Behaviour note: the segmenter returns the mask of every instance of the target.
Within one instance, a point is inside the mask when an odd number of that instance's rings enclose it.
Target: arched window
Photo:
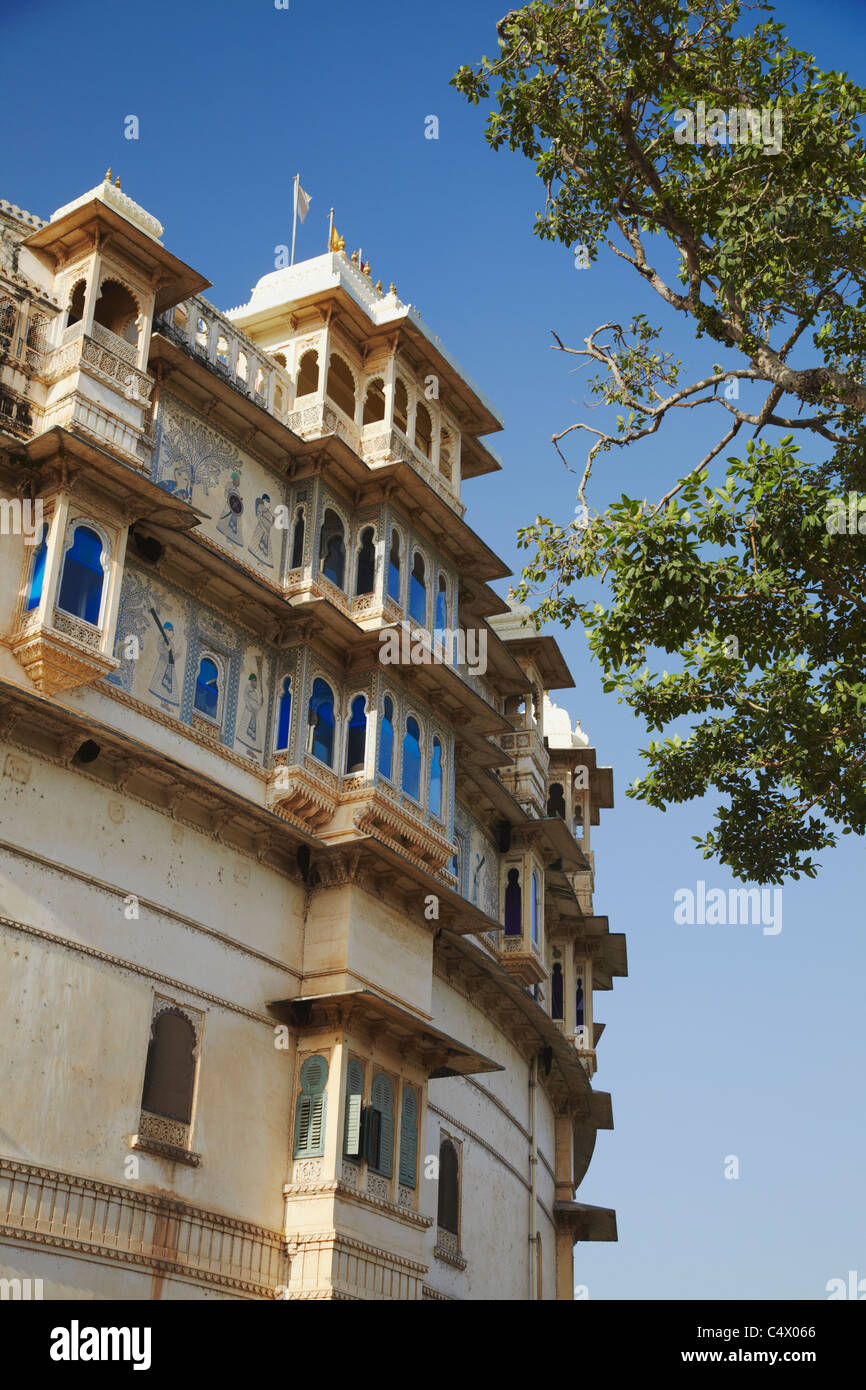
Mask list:
[[[273,407],[275,412],[279,415],[283,415],[285,406],[283,389],[280,384],[276,384],[274,390]]]
[[[273,359],[284,371],[287,370],[287,359],[284,352],[279,351],[272,354],[271,355]]]
[[[427,597],[424,558],[417,550],[414,555],[409,587],[409,614],[419,625],[424,626],[426,622]]]
[[[435,627],[437,631],[441,632],[447,629],[448,624],[447,605],[447,584],[444,576],[440,574],[438,577],[438,589],[436,601]]]
[[[289,744],[291,727],[292,685],[291,677],[285,677],[283,681],[278,710],[278,723],[276,745],[276,750],[288,750]]]
[[[211,657],[203,656],[200,661],[195,685],[194,708],[209,718],[216,721],[218,717],[220,702],[220,671],[215,661]]]
[[[401,559],[401,548],[399,532],[393,527],[391,534],[391,543],[389,555],[388,574],[388,596],[399,604],[401,581],[400,571]]]
[[[537,944],[539,940],[540,918],[540,894],[539,881],[537,872],[533,871],[531,878],[531,937],[533,942]]]
[[[361,533],[357,556],[355,591],[356,595],[372,593],[374,588],[375,574],[375,550],[374,539],[375,533],[373,527],[366,527]]]
[[[459,1161],[456,1147],[448,1138],[440,1142],[437,1223],[439,1228],[457,1236],[459,1223]]]
[[[66,328],[82,320],[84,316],[86,289],[86,280],[81,279],[73,286],[67,313]]]
[[[127,287],[118,281],[109,278],[103,281],[94,310],[94,321],[134,345],[138,340],[137,320],[139,312],[137,301]]]
[[[216,354],[216,359],[217,363],[225,368],[229,368],[230,358],[230,352],[229,343],[226,335],[221,333],[217,339]]]
[[[60,609],[93,625],[98,625],[101,607],[105,574],[102,561],[103,543],[99,535],[87,526],[77,525],[75,530],[73,543],[65,555],[57,605]]]
[[[566,810],[563,785],[558,782],[550,783],[547,807],[547,813],[548,817],[558,816],[565,820],[566,814]]]
[[[418,1104],[415,1092],[407,1086],[403,1092],[401,1111],[400,1149],[399,1166],[399,1181],[402,1186],[414,1189],[416,1185],[418,1138],[417,1124]]]
[[[337,513],[331,508],[326,508],[323,519],[320,540],[320,571],[340,589],[344,588],[345,566],[345,546],[343,522]]]
[[[430,778],[429,809],[437,818],[441,817],[442,797],[442,752],[441,743],[438,737],[434,737],[433,741],[430,768]]]
[[[13,301],[7,297],[0,299],[0,337],[10,339],[14,336],[17,319],[17,310]]]
[[[196,1035],[194,1027],[188,1018],[177,1009],[168,1009],[161,1013],[153,1023],[148,1051],[141,1105],[143,1110],[189,1125],[191,1118],[194,1092]]]
[[[384,383],[381,378],[377,378],[368,384],[365,399],[362,420],[363,425],[380,422],[385,419],[385,404]]]
[[[48,523],[43,523],[41,538],[33,556],[26,600],[25,611],[29,612],[39,605],[42,593],[47,552],[47,537],[49,529]]]
[[[267,377],[263,368],[259,367],[256,372],[255,381],[255,394],[260,398],[265,399],[267,394]]]
[[[353,1058],[348,1062],[345,1105],[343,1149],[344,1156],[359,1161],[361,1157],[361,1128],[364,1081],[363,1067],[357,1059]]]
[[[326,388],[326,396],[354,421],[356,405],[354,377],[347,363],[337,353],[331,353]]]
[[[393,1150],[394,1132],[393,1109],[393,1090],[390,1080],[381,1072],[373,1078],[370,1103],[367,1110],[366,1155],[370,1170],[390,1178],[393,1170]]]
[[[297,1100],[293,1157],[310,1156],[321,1156],[324,1152],[325,1114],[326,1097],[324,1093],[328,1075],[328,1063],[324,1057],[317,1055],[306,1059],[301,1067],[300,1078],[300,1093]]]
[[[357,696],[352,703],[347,728],[345,771],[346,775],[363,773],[365,764],[366,732],[367,719],[366,710],[366,701],[364,696]]]
[[[584,1026],[584,995],[582,979],[578,978],[576,986],[575,1009],[575,1020],[576,1028],[579,1029]]]
[[[389,696],[385,696],[383,702],[383,713],[380,737],[379,760],[379,774],[390,780],[392,776],[394,731],[393,724],[393,702]]]
[[[175,306],[172,315],[172,321],[175,327],[185,333],[189,323],[189,312],[187,304],[184,301]],[[83,301],[82,303],[82,314],[83,312]]]
[[[404,434],[408,434],[408,418],[409,400],[407,388],[402,380],[398,378],[395,383],[394,398],[394,423]]]
[[[509,868],[507,875],[507,880],[505,892],[505,914],[504,921],[505,935],[520,935],[522,931],[522,899],[519,870],[515,868]]]
[[[553,966],[551,985],[551,1018],[562,1020],[564,1015],[563,977],[561,964],[557,962]]]
[[[402,762],[402,790],[415,799],[420,800],[421,768],[420,729],[415,717],[409,716],[406,721]]]
[[[334,698],[331,689],[323,679],[315,678],[309,703],[308,720],[309,726],[308,751],[329,767],[333,767],[335,726],[334,715]]]
[[[452,479],[452,445],[450,432],[443,428],[440,435],[439,468],[440,475],[450,483]]]
[[[317,350],[309,350],[302,356],[300,361],[297,382],[297,397],[317,393],[319,386],[319,362]]]
[[[303,566],[303,560],[305,525],[305,513],[303,507],[299,507],[296,514],[294,526],[291,565],[292,570]]]
[[[249,379],[249,361],[246,354],[242,351],[238,353],[236,361],[236,376],[246,384]]]
[[[433,428],[430,413],[424,405],[419,403],[416,410],[415,433],[415,447],[429,460],[432,456],[432,444]]]

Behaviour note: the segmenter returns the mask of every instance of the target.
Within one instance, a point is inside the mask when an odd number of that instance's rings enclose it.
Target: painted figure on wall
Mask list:
[[[176,709],[180,706],[181,683],[182,678],[178,663],[179,653],[177,649],[173,623],[161,621],[154,607],[150,607],[149,612],[160,635],[160,644],[149,691],[165,705]]]
[[[238,472],[232,472],[230,481],[225,488],[226,507],[217,524],[217,531],[239,547],[243,542],[241,522],[244,506],[239,490],[240,476]]]
[[[261,713],[264,703],[264,696],[262,676],[263,659],[260,654],[256,659],[256,672],[248,674],[242,694],[243,706],[239,714],[237,740],[245,745],[251,755],[262,752],[263,733]]]
[[[192,420],[169,415],[166,419],[156,469],[156,480],[162,488],[187,501],[192,501],[195,487],[201,488],[207,496],[223,470],[237,461],[237,451],[227,442]]]
[[[271,534],[275,520],[275,514],[271,506],[270,496],[264,492],[255,502],[256,524],[250,544],[248,548],[250,553],[263,564],[272,567],[273,563],[271,544]]]

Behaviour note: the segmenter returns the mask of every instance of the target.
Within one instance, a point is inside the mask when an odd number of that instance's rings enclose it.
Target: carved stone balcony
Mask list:
[[[77,429],[120,451],[141,466],[148,463],[152,441],[148,433],[150,400],[154,383],[151,377],[131,365],[130,356],[135,350],[116,335],[98,325],[93,329],[100,336],[91,338],[75,332],[80,326],[76,324],[71,338],[46,357],[40,378],[46,389],[46,402],[41,412],[40,428],[46,431],[56,426]],[[122,398],[114,405],[106,394],[105,387]]]
[[[383,783],[366,791],[363,800],[355,803],[353,822],[359,832],[374,836],[430,873],[439,875],[457,852],[457,846],[448,839],[443,830],[437,828],[429,816],[406,801],[398,802],[395,793]]]
[[[429,459],[411,444],[408,438],[395,428],[388,429],[385,421],[368,425],[362,430],[360,452],[365,462],[374,467],[400,460],[407,462],[447,504],[459,517],[463,517],[466,507],[454,493],[453,488],[437,471]]]
[[[288,766],[286,754],[276,754],[268,787],[267,800],[274,813],[290,821],[300,822],[312,830],[319,830],[331,821],[337,809],[341,792],[341,779],[310,755],[304,755],[303,764]]]
[[[534,942],[529,942],[522,936],[507,936],[503,935],[500,942],[501,962],[506,971],[523,986],[541,983],[548,978],[548,972],[541,959],[539,948]]]
[[[281,367],[209,302],[198,296],[192,296],[182,304],[160,316],[154,323],[154,330],[179,345],[191,356],[198,359],[244,395],[266,410],[278,420],[294,429],[288,413],[293,391],[291,379]]]
[[[119,667],[120,661],[102,651],[103,633],[92,625],[56,609],[52,626],[41,623],[37,614],[21,623],[12,640],[13,654],[42,694],[52,694],[94,683]]]

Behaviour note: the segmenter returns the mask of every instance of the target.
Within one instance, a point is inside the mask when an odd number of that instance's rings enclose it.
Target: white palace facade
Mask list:
[[[491,588],[508,570],[465,520],[461,481],[500,470],[483,439],[503,422],[422,319],[341,248],[263,276],[245,306],[223,314],[201,296],[210,283],[164,246],[162,225],[109,179],[44,220],[0,201],[0,1114],[0,1277],[5,1295],[67,1300],[159,1299],[571,1300],[575,1244],[616,1238],[615,1212],[577,1200],[599,1130],[612,1128],[610,1096],[595,1089],[598,998],[626,968],[625,943],[594,910],[591,829],[612,802],[612,773],[547,692],[574,686],[557,644]]]

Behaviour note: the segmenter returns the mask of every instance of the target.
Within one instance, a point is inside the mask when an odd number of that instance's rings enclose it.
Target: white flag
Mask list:
[[[295,210],[302,223],[304,222],[308,213],[311,201],[310,197],[303,189],[297,180],[295,188],[295,199],[296,205]]]

